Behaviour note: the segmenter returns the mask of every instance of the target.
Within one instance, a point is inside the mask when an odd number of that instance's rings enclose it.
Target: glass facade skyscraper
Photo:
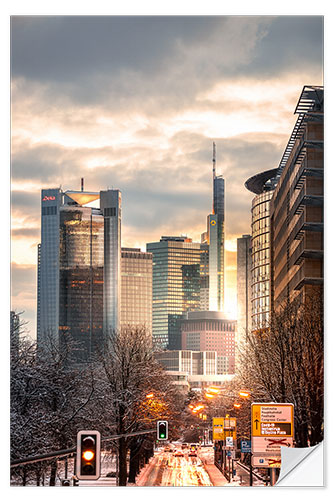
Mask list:
[[[170,339],[170,332],[178,318],[186,311],[192,311],[200,309],[200,263],[201,247],[200,243],[193,243],[192,240],[186,237],[162,237],[160,241],[147,244],[147,251],[153,253],[153,328],[152,326],[154,344],[164,348],[168,346]]]
[[[220,311],[221,305],[221,283],[219,271],[220,267],[220,247],[218,233],[218,223],[219,225],[218,215],[212,214],[208,216],[209,253],[209,311]]]
[[[239,343],[245,340],[249,331],[251,331],[251,269],[252,265],[251,260],[251,235],[242,235],[242,237],[237,239],[237,342]]]
[[[224,256],[225,236],[225,182],[222,175],[216,175],[215,162],[216,162],[215,155],[215,143],[213,143],[213,208],[212,213],[207,216],[207,231],[201,234],[201,240],[203,253],[201,261],[202,277],[201,302],[201,310],[218,311],[223,311],[224,307],[224,302],[225,260]]]
[[[40,254],[38,270],[37,342],[40,347],[49,337],[60,346],[66,341],[75,342],[75,360],[79,362],[87,361],[101,346],[105,334],[119,326],[120,276],[120,243],[121,199],[119,190],[110,190],[99,193],[91,193],[80,191],[69,191],[63,192],[59,189],[42,190],[42,213]],[[89,207],[85,205],[100,198],[100,208]]]
[[[224,272],[224,257],[225,235],[225,182],[222,175],[216,176],[214,175],[213,183],[214,189],[214,202],[213,206],[216,217],[217,225],[216,243],[217,247],[217,311],[223,311],[224,307],[224,283],[225,279]]]
[[[104,276],[103,299],[103,325],[105,332],[110,332],[118,329],[120,325],[120,308],[121,286],[121,192],[118,190],[100,191],[100,205],[101,211],[104,217]]]
[[[98,349],[103,337],[103,276],[104,254],[104,219],[99,210],[81,207],[69,206],[60,208],[60,244],[59,267],[59,328],[60,340],[69,339],[78,343],[76,347],[76,357],[83,361]]]

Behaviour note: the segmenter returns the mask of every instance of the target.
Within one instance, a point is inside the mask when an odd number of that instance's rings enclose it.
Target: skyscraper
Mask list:
[[[121,253],[121,306],[120,325],[145,326],[151,336],[152,328],[152,254],[143,252],[138,248],[122,248]]]
[[[213,142],[213,208],[212,213],[207,216],[207,231],[202,234],[201,240],[202,244],[208,245],[206,249],[208,266],[208,278],[206,274],[206,282],[203,281],[203,289],[201,293],[202,301],[201,309],[213,311],[223,311],[224,307],[224,246],[225,236],[224,232],[225,212],[225,183],[222,175],[216,175],[216,146]],[[202,265],[206,259],[203,256]],[[206,286],[206,293],[203,291]],[[207,305],[207,295],[208,297],[208,308]]]
[[[61,346],[61,342],[76,341],[75,354],[76,361],[87,361],[101,345],[105,334],[119,327],[120,287],[120,247],[121,225],[121,194],[117,189],[97,192],[83,192],[83,185],[81,191],[68,191],[64,192],[60,189],[42,189],[41,206],[41,237],[38,280],[38,290],[37,343],[41,347],[48,337]],[[100,198],[100,208],[85,206]]]
[[[217,262],[218,274],[217,299],[218,311],[223,311],[224,307],[224,282],[225,278],[224,273],[224,256],[225,234],[225,183],[223,175],[216,175],[216,148],[214,142],[213,149],[213,187],[214,185],[213,193],[214,195],[213,212],[216,216],[217,228]]]
[[[159,242],[147,243],[147,251],[153,253],[153,342],[161,347],[167,347],[171,339],[172,332],[178,319],[184,312],[198,310],[200,307],[200,261],[201,247],[200,243],[193,243],[191,239],[185,236],[175,237],[163,236]]]
[[[251,329],[251,235],[243,235],[242,237],[237,239],[237,341],[240,342],[245,340],[247,334]]]
[[[251,225],[252,229],[251,240],[251,259],[252,263],[251,270],[251,330],[253,331],[265,329],[268,325],[270,314],[270,273],[271,269],[270,252],[270,202],[276,185],[277,177],[277,169],[272,169],[255,175],[248,179],[245,184],[248,190],[256,194],[252,201],[252,220]]]

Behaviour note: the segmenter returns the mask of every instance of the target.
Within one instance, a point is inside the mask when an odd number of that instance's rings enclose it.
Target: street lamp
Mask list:
[[[250,395],[250,393],[246,391],[239,391],[239,396],[244,398],[248,398]]]
[[[198,405],[194,408],[193,408],[192,412],[195,413],[204,408],[205,406],[201,404]]]
[[[219,394],[221,391],[221,389],[213,386],[209,387],[206,390],[211,393],[215,394]]]

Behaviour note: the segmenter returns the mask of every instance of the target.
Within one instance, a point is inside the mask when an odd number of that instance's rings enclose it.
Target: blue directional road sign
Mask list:
[[[241,440],[241,452],[244,453],[251,452],[251,440]]]

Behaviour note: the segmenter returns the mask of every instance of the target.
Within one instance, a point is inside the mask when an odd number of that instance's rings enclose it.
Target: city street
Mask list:
[[[161,451],[157,455],[148,477],[143,485],[144,486],[212,486],[211,482],[208,475],[203,466],[201,459],[198,457],[188,457],[188,451],[184,450],[184,457],[178,457],[172,452]]]
[[[324,75],[325,15],[302,11],[301,6],[288,15],[194,15],[187,11],[170,15],[30,15],[9,13],[6,23],[10,39],[10,156],[2,167],[10,186],[10,301],[4,315],[11,322],[2,334],[8,343],[3,366],[9,365],[9,485],[16,487],[149,487],[208,487],[326,486],[323,456],[325,401],[324,329],[325,325],[325,247],[324,196],[325,122]]]

